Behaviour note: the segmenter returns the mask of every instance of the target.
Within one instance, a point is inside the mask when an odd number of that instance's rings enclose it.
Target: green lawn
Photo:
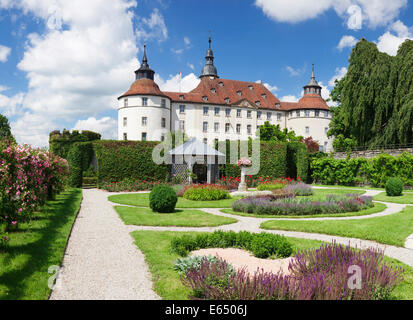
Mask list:
[[[73,224],[79,210],[82,197],[82,193],[81,189],[71,189],[57,196],[56,200],[48,202],[36,215],[39,218],[29,223],[21,224],[18,231],[9,233],[10,239],[10,247],[7,253],[0,254],[0,300],[12,299],[13,300],[47,300],[50,293],[48,286],[48,280],[53,274],[48,274],[48,267],[55,265],[60,266],[68,238]]]
[[[235,198],[227,199],[212,201],[195,201],[186,199],[182,197],[178,197],[178,201],[176,205],[177,208],[229,208],[233,202],[240,198]],[[108,200],[112,202],[127,205],[146,207],[149,207],[149,193],[138,193],[133,194],[129,194],[113,195],[108,197]]]
[[[176,236],[180,236],[184,234],[194,234],[190,232],[173,232],[167,231],[163,232],[155,231],[136,231],[131,233],[137,246],[144,254],[150,269],[154,283],[154,289],[156,293],[166,300],[186,300],[190,292],[187,288],[183,286],[176,271],[173,268],[174,263],[179,256],[175,253],[171,253],[170,246],[171,239]],[[413,269],[406,265],[393,259],[385,257],[385,262],[390,262],[398,266],[402,266],[406,271],[404,275],[405,279],[394,291],[394,297],[401,300],[405,299],[413,300]],[[319,241],[293,238],[288,238],[290,242],[294,247],[294,251],[308,249],[318,247],[323,243]]]
[[[297,231],[318,233],[371,240],[381,243],[403,247],[406,239],[409,235],[413,233],[413,207],[407,207],[399,213],[386,216],[367,219],[357,220],[301,221],[289,221],[273,220],[262,223],[260,228],[267,229]]]
[[[374,203],[374,207],[363,210],[356,212],[341,213],[333,214],[321,214],[293,216],[294,215],[266,215],[252,214],[240,212],[236,212],[231,209],[222,209],[221,212],[235,215],[248,217],[267,218],[282,218],[297,219],[310,218],[333,217],[345,217],[356,216],[369,215],[380,212],[386,209],[388,207],[384,204],[380,203]]]
[[[361,195],[365,193],[367,191],[361,190],[356,190],[348,188],[342,189],[314,189],[313,187],[313,195],[311,196],[304,196],[313,200],[324,200],[326,196],[326,195],[333,194],[343,195],[348,194],[357,194]]]
[[[178,209],[173,213],[156,213],[151,210],[152,209],[141,207],[142,208],[121,206],[115,206],[115,209],[125,224],[131,225],[154,226],[166,226],[189,227],[213,227],[221,225],[235,223],[236,219],[219,216],[207,213],[200,210],[184,209]]]
[[[413,204],[413,193],[411,193],[403,192],[403,195],[401,196],[388,196],[387,197],[386,192],[383,192],[374,197],[374,200],[382,201],[387,202],[391,202],[405,204]]]
[[[312,184],[312,186],[323,187],[333,188],[338,189],[362,189],[367,190],[365,189],[376,190],[380,190],[384,191],[384,188],[375,187],[369,186],[351,186],[333,185],[332,185],[314,184]]]

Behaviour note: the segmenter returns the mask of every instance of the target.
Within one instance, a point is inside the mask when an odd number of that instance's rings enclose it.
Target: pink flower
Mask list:
[[[17,221],[12,221],[12,225],[16,226],[17,225]]]

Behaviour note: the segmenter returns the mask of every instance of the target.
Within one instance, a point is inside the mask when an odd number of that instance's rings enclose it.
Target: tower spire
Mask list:
[[[209,44],[209,47],[206,54],[205,59],[205,64],[203,68],[201,73],[200,78],[207,77],[214,78],[218,78],[216,66],[215,68],[214,63],[214,57],[213,52],[211,48],[211,39],[210,35],[208,40]]]
[[[311,78],[307,85],[305,86],[304,87],[304,94],[316,94],[321,95],[321,87],[318,83],[315,78],[314,65],[314,63],[312,63],[312,73]]]
[[[146,49],[146,43],[144,46],[144,54],[143,56],[141,65],[139,69],[135,71],[136,76],[136,80],[143,79],[147,79],[154,80],[154,76],[155,72],[151,69],[150,69],[147,58]]]

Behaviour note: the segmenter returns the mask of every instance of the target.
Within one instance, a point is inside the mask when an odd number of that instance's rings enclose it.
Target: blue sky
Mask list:
[[[0,0],[0,112],[10,119],[13,133],[20,143],[28,143],[39,146],[47,146],[48,132],[58,129],[89,129],[101,132],[105,138],[115,138],[117,125],[116,98],[129,88],[142,55],[143,42],[147,44],[149,64],[157,73],[156,80],[162,90],[177,91],[181,82],[182,92],[196,87],[208,44],[209,30],[211,34],[216,67],[221,78],[263,82],[282,101],[296,101],[302,95],[302,86],[306,84],[311,74],[311,63],[315,62],[316,78],[323,86],[323,96],[327,99],[335,78],[345,75],[349,55],[354,44],[362,37],[377,43],[379,50],[394,55],[400,43],[407,38],[413,38],[413,8],[407,0],[235,0],[129,0]],[[182,71],[182,81],[177,75]]]

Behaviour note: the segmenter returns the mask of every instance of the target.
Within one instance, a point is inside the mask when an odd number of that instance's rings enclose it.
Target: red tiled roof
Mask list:
[[[259,103],[259,108],[276,109],[276,104],[281,103],[265,86],[259,83],[239,81],[235,80],[221,79],[219,78],[213,79],[204,76],[201,80],[198,86],[189,93],[163,92],[174,101],[191,102],[206,104],[226,104],[231,105],[245,99],[254,104]],[[205,102],[203,97],[208,97]],[[230,99],[228,104],[225,99]],[[239,90],[242,95],[238,95]],[[212,92],[214,88],[216,92]],[[183,95],[183,99],[179,98]]]
[[[126,96],[134,95],[143,94],[167,97],[159,88],[158,86],[153,80],[149,79],[140,79],[133,82],[133,83],[128,91],[122,95],[117,99],[119,99]]]
[[[298,101],[298,107],[301,109],[317,109],[330,110],[329,106],[327,104],[323,98],[319,95],[315,94],[307,94]]]

